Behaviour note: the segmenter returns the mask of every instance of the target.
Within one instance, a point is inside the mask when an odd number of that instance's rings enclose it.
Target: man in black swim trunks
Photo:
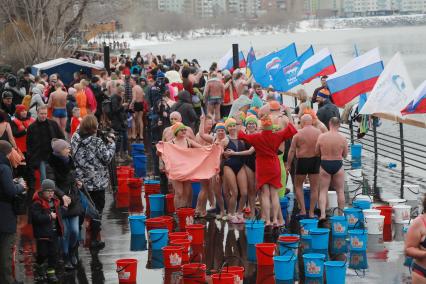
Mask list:
[[[348,150],[348,145],[347,140],[343,135],[339,133],[340,119],[336,117],[330,118],[329,127],[329,131],[320,135],[316,145],[316,154],[321,156],[320,183],[319,205],[321,212],[320,220],[326,218],[326,213],[325,213],[327,201],[328,191],[331,182],[332,187],[336,190],[338,199],[338,207],[343,210],[345,205],[344,188],[344,172],[342,159],[347,156]]]
[[[130,109],[132,109],[134,113],[133,116],[133,121],[132,125],[131,138],[135,140],[136,139],[142,141],[144,136],[143,112],[144,110],[144,97],[145,95],[143,90],[140,85],[138,85],[135,77],[130,77],[130,83],[132,87],[132,100],[130,105]]]
[[[294,157],[297,158],[295,165],[295,194],[300,210],[300,215],[306,215],[306,211],[304,199],[303,184],[307,176],[309,177],[310,187],[310,198],[309,217],[314,218],[314,210],[318,200],[319,186],[319,179],[320,157],[315,152],[315,148],[318,138],[321,134],[321,131],[312,125],[312,117],[308,114],[306,114],[301,117],[301,125],[302,129],[299,130],[297,134],[293,137],[289,152],[286,168],[290,170]]]

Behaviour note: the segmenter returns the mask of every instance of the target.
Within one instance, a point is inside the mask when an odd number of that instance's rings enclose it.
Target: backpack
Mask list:
[[[112,111],[112,104],[111,99],[109,96],[102,101],[102,113],[106,115],[109,119],[111,119]]]

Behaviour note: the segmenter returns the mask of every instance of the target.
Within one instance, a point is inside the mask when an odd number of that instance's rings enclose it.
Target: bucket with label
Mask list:
[[[310,253],[309,254],[305,254],[303,255],[304,265],[305,277],[314,278],[318,278],[323,277],[325,256],[324,254]]]
[[[398,205],[396,205],[393,207],[394,215],[394,219],[395,223],[400,224],[404,224],[409,222],[411,215],[411,206],[402,204]]]
[[[345,216],[348,223],[348,228],[351,229],[356,227],[357,226],[361,226],[363,222],[363,217],[362,210],[358,208],[346,208],[342,211],[344,211]]]
[[[347,234],[348,227],[348,223],[345,216],[332,216],[331,218],[330,216],[331,228],[332,236],[346,236]]]
[[[381,215],[369,215],[365,216],[365,223],[367,228],[368,234],[376,235],[380,235],[383,234],[383,230],[384,222],[385,217]]]
[[[166,246],[161,250],[163,250],[164,260],[164,265],[166,269],[171,269],[178,268],[181,266],[182,262],[183,247],[181,246]]]
[[[137,273],[137,263],[138,263],[137,259],[119,259],[115,262],[117,267],[116,271],[118,274],[119,283],[121,284],[128,283],[136,283]]]
[[[300,231],[302,236],[307,235],[309,235],[310,230],[318,227],[318,220],[316,219],[304,219],[300,220]]]
[[[350,230],[348,231],[349,237],[350,251],[366,251],[367,245],[367,238],[368,240],[367,230],[363,229],[356,229],[354,230]]]

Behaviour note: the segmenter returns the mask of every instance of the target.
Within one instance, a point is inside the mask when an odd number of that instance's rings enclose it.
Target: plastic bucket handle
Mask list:
[[[353,202],[357,196],[362,195],[364,194],[361,193],[359,193],[355,195],[352,199],[352,204]],[[369,197],[371,203],[373,203],[373,201],[370,195],[365,195]]]

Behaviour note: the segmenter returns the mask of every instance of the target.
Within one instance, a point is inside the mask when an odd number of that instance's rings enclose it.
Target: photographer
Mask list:
[[[81,122],[79,131],[74,134],[71,141],[71,146],[76,169],[76,180],[82,181],[97,209],[101,214],[105,204],[105,192],[109,186],[110,182],[108,167],[114,156],[116,146],[114,141],[115,137],[112,133],[103,138],[97,137],[98,127],[98,121],[94,115],[87,115]],[[96,221],[92,220],[90,225],[91,227],[91,247],[95,247],[99,248],[104,246],[103,242],[96,241],[100,230],[100,220]]]
[[[26,186],[25,182],[14,182],[12,174],[12,171],[9,160],[9,156],[12,151],[12,147],[10,143],[6,141],[0,141],[0,211],[2,215],[0,219],[0,283],[10,284],[17,283],[12,276],[12,256],[13,248],[15,244],[17,224],[17,218],[14,209],[14,201],[18,194],[22,194]]]

